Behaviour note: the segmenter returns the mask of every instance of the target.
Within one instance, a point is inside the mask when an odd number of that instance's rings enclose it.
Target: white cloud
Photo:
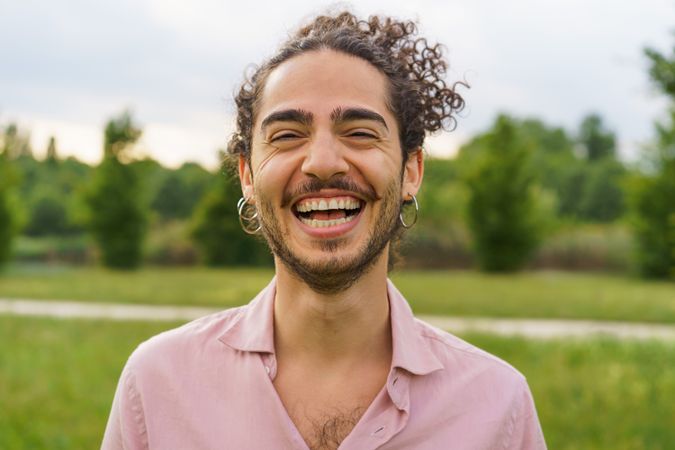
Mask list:
[[[453,133],[444,132],[428,137],[425,141],[425,149],[429,155],[436,157],[454,157],[457,153],[462,144],[463,144],[468,140],[468,136],[463,132],[455,130]]]
[[[239,84],[245,66],[270,54],[294,26],[335,2],[299,0],[253,4],[221,0],[119,0],[115,2],[92,2],[85,0],[65,0],[61,2],[7,2],[0,17],[0,41],[12,43],[3,47],[3,69],[0,73],[0,119],[20,116],[22,124],[32,129],[34,145],[42,150],[49,134],[56,134],[64,152],[72,151],[90,162],[100,157],[100,133],[104,120],[130,106],[146,131],[143,148],[166,164],[176,165],[182,157],[204,162],[215,160],[215,149],[223,145],[227,135],[223,129],[232,91]],[[552,124],[573,128],[590,109],[600,112],[617,132],[627,154],[652,135],[651,121],[662,112],[663,102],[648,94],[646,64],[640,50],[647,44],[669,50],[670,31],[675,20],[675,11],[670,0],[645,0],[641,2],[620,2],[605,0],[513,0],[506,2],[490,0],[459,1],[421,0],[365,1],[352,8],[362,14],[383,13],[420,19],[423,34],[446,45],[450,63],[449,80],[469,79],[473,89],[464,93],[468,103],[453,137],[429,140],[444,153],[467,135],[487,128],[499,110],[540,117]]]
[[[31,144],[37,157],[44,156],[50,137],[56,137],[57,150],[60,157],[74,156],[81,160],[91,164],[97,163],[101,159],[103,143],[102,127],[81,123],[34,116],[28,117],[17,117],[13,118],[21,128],[30,130]]]
[[[168,167],[178,167],[184,162],[189,161],[196,162],[211,169],[217,168],[219,164],[216,151],[225,147],[230,130],[227,126],[231,121],[221,122],[217,116],[212,117],[204,117],[200,124],[151,123],[145,124],[143,135],[138,146],[142,153],[152,157]]]

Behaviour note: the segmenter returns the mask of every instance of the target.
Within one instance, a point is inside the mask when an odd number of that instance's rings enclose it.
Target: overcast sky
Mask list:
[[[94,1],[90,0],[0,0],[0,124],[15,122],[29,131],[37,155],[44,153],[49,135],[56,135],[60,154],[72,155],[89,162],[98,162],[102,153],[102,128],[107,119],[130,107],[145,131],[138,150],[174,167],[188,160],[216,166],[216,149],[223,147],[232,128],[233,96],[246,66],[270,55],[293,27],[335,2],[299,0],[276,2],[137,0]],[[419,20],[423,34],[446,45],[450,64],[449,80],[466,79],[473,87],[464,94],[467,104],[456,131],[430,140],[426,148],[436,154],[452,154],[468,137],[489,127],[498,111],[509,112],[521,117],[535,116],[573,131],[584,115],[595,110],[619,136],[621,154],[630,159],[652,135],[652,122],[662,114],[665,104],[649,84],[642,49],[648,45],[668,52],[675,40],[675,3],[665,0],[619,1],[583,0],[511,0],[419,1],[390,0],[353,2],[350,9],[361,14],[382,13]]]

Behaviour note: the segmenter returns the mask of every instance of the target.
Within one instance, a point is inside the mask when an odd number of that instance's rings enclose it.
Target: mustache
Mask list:
[[[333,178],[325,181],[316,178],[311,178],[299,185],[291,191],[284,193],[281,206],[284,207],[288,206],[293,199],[299,196],[308,194],[317,193],[323,189],[333,189],[346,191],[355,193],[368,200],[374,201],[380,199],[372,186],[362,187],[348,177]]]

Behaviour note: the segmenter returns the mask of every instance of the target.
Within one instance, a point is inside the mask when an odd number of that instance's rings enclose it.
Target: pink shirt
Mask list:
[[[205,317],[154,337],[139,346],[129,359],[121,375],[102,445],[102,449],[160,449],[164,450],[237,449],[308,449],[287,413],[272,383],[276,373],[273,333],[273,307],[276,286],[274,279],[250,304]],[[415,319],[408,304],[392,283],[388,282],[393,348],[391,369],[386,383],[339,449],[546,449],[531,394],[524,377],[510,365],[454,336]]]

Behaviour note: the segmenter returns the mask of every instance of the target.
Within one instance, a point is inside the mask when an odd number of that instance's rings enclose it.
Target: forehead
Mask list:
[[[387,108],[387,78],[378,69],[363,59],[340,52],[325,49],[316,51],[310,51],[294,57],[284,62],[269,74],[262,93],[256,119],[256,125],[270,112],[286,109],[300,109],[312,112],[317,117],[327,117],[337,107],[360,107],[374,110],[384,116],[388,123],[395,120]]]

